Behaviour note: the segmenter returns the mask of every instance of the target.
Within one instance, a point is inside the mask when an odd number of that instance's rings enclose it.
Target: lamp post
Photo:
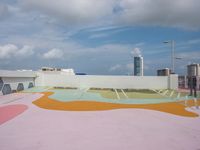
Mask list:
[[[175,73],[175,62],[174,61],[175,57],[175,53],[174,55],[175,51],[175,41],[173,40],[169,40],[171,41],[164,41],[163,43],[167,44],[171,44],[171,65],[172,73]]]

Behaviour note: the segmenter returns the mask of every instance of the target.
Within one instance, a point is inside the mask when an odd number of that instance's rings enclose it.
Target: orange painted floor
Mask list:
[[[199,115],[192,112],[187,111],[185,106],[179,102],[162,103],[156,104],[125,104],[109,103],[103,102],[85,101],[81,101],[63,102],[52,99],[51,99],[48,97],[54,93],[52,92],[43,92],[44,96],[37,100],[32,103],[36,105],[37,106],[45,109],[56,110],[75,111],[97,111],[102,110],[121,109],[130,108],[145,109],[154,110],[168,113],[181,116],[190,117],[196,117]],[[193,106],[194,105],[192,100],[191,100],[187,102],[189,106]],[[200,104],[198,100],[198,105],[200,105]]]

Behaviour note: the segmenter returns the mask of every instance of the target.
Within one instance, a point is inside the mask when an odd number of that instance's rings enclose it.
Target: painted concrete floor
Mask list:
[[[157,149],[164,150],[196,150],[200,149],[200,117],[184,117],[157,111],[138,109],[119,109],[104,111],[61,111],[42,109],[31,103],[41,97],[43,95],[39,93],[32,94],[22,93],[18,93],[18,95],[9,95],[9,103],[3,104],[0,105],[0,109],[13,105],[15,106],[20,105],[25,105],[29,108],[17,114],[5,122],[0,125],[0,149],[3,150],[52,150],[59,149],[81,150],[85,149],[90,150],[119,150],[126,149],[153,150]],[[189,111],[192,111],[200,115],[200,110],[195,108],[188,108]],[[3,116],[0,113],[0,118]]]

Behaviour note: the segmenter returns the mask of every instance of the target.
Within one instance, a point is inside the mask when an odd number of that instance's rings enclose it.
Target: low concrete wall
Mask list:
[[[34,78],[25,77],[21,78],[22,77],[19,78],[15,77],[17,78],[11,77],[4,77],[2,78],[4,82],[4,84],[10,84],[12,89],[15,90],[17,89],[18,83],[23,83],[25,89],[27,89],[30,82],[34,83]]]
[[[16,71],[1,71],[0,74],[1,83],[0,84],[1,89],[0,90],[0,96],[2,93],[2,91],[5,84],[9,84],[11,88],[11,90],[17,90],[19,83],[23,83],[24,89],[28,89],[29,83],[33,83],[36,86],[69,87],[86,88],[104,88],[125,89],[177,89],[178,87],[178,76],[176,75],[170,75],[169,77],[165,76],[110,76],[102,76],[88,75],[82,76],[68,75],[62,74],[58,72],[36,72],[38,73],[32,72],[20,72],[20,73]],[[16,75],[15,77],[15,73],[17,73]]]
[[[136,76],[95,76],[91,75],[81,76],[75,76],[56,74],[50,74],[39,72],[35,81],[36,86],[49,86],[56,87],[54,86],[61,87],[72,87],[85,88],[89,87],[100,88],[106,88],[127,89],[169,89],[167,88],[173,89],[177,89],[178,87],[178,79],[177,75],[172,75],[168,77],[166,76],[140,76],[142,77]]]
[[[27,89],[29,85],[29,83],[35,84],[34,83],[34,81],[36,76],[36,72],[32,71],[14,71],[4,70],[0,70],[0,95],[4,94],[3,93],[2,91],[8,87],[12,90],[10,91],[17,90],[18,84],[21,88],[23,85],[24,89]],[[8,94],[10,93],[9,91]]]
[[[34,71],[16,71],[4,70],[0,70],[0,77],[36,77],[36,72]]]
[[[12,91],[15,90],[17,90],[17,88],[20,83],[23,84],[24,90],[25,88],[26,90],[31,82],[34,86],[34,80],[36,80],[32,77],[0,77],[1,81],[1,86],[2,84],[0,91],[0,95],[3,95],[3,91],[2,93],[4,86],[5,85],[9,85]]]
[[[171,89],[178,89],[178,75],[176,74],[172,74],[174,75],[170,75],[168,78],[168,88]]]

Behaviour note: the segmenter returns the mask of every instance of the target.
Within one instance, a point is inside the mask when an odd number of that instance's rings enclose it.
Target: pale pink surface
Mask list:
[[[130,150],[134,149],[139,150],[196,150],[200,149],[200,118],[190,118],[177,116],[156,111],[136,109],[126,109],[105,111],[85,112],[54,111],[39,108],[31,104],[31,101],[41,96],[39,93],[13,103],[20,103],[28,105],[30,108],[18,117],[5,123],[0,126],[0,150],[59,150],[126,150]],[[194,109],[194,111],[200,114],[199,110]]]
[[[0,125],[10,120],[11,119],[12,119],[22,113],[27,109],[28,109],[28,106],[21,104],[14,104],[16,105],[11,105],[0,107]]]
[[[19,100],[26,97],[27,96],[32,95],[29,93],[11,93],[13,94],[4,95],[0,95],[0,104],[4,104]]]

